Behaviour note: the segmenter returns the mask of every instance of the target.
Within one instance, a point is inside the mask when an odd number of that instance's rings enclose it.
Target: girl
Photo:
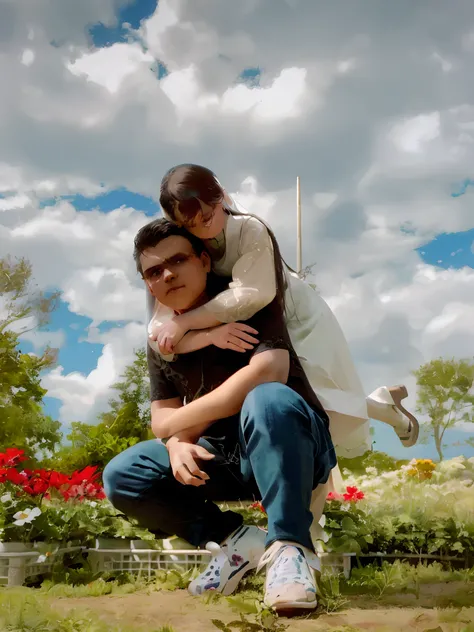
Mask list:
[[[284,312],[291,341],[312,386],[330,419],[330,431],[338,456],[349,458],[360,456],[371,448],[369,418],[379,420],[392,426],[403,445],[409,448],[417,442],[419,431],[418,420],[400,404],[407,395],[405,386],[380,387],[366,398],[343,333],[329,307],[316,290],[304,281],[283,262],[277,241],[272,231],[257,217],[243,212],[221,186],[213,172],[201,166],[186,164],[172,168],[162,179],[160,194],[160,202],[165,216],[203,240],[212,259],[214,272],[218,275],[233,278],[228,288],[200,308],[178,315],[161,305],[148,293],[148,330],[150,346],[167,360],[172,360],[175,353],[188,353],[202,346],[203,336],[196,337],[196,330],[209,329],[208,343],[242,352],[253,347],[255,331],[239,321],[245,321],[276,298]],[[314,544],[321,538],[320,522],[328,492],[342,489],[342,478],[336,465],[326,485],[318,486],[313,492],[310,509],[314,517],[311,531]]]
[[[192,330],[201,330],[248,319],[276,298],[284,311],[291,340],[311,384],[330,418],[330,431],[338,455],[350,458],[360,456],[371,448],[368,418],[381,421],[393,427],[404,447],[412,447],[418,439],[419,427],[417,419],[402,406],[402,400],[408,396],[405,386],[381,387],[366,397],[341,328],[329,307],[316,290],[306,283],[283,262],[274,234],[259,218],[243,212],[221,186],[213,172],[202,166],[187,164],[172,168],[164,177],[161,184],[160,203],[167,219],[179,224],[204,241],[213,261],[213,269],[218,275],[232,277],[229,288],[201,307],[177,316],[148,295],[149,345],[171,361],[174,353],[185,353],[195,349]],[[209,343],[239,350],[251,348],[250,332],[234,326],[217,329],[215,338]]]

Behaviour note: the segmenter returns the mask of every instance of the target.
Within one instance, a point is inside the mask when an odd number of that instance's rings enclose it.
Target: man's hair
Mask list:
[[[133,255],[136,265],[137,270],[142,277],[143,271],[139,256],[146,250],[154,247],[166,238],[174,236],[181,236],[188,240],[191,244],[196,255],[200,256],[205,249],[204,243],[186,230],[166,219],[160,218],[149,223],[142,227],[138,232],[134,241],[134,250]]]

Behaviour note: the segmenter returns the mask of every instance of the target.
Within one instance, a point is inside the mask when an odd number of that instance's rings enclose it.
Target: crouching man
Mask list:
[[[210,550],[213,555],[207,569],[188,586],[191,594],[201,594],[208,590],[231,594],[248,570],[266,567],[265,603],[279,611],[315,608],[317,604],[314,570],[320,567],[310,535],[311,520],[310,503],[313,489],[327,481],[336,459],[328,428],[328,418],[311,388],[291,345],[280,307],[276,300],[244,324],[223,325],[212,330],[195,332],[188,339],[196,350],[166,361],[148,347],[148,360],[151,388],[151,415],[153,432],[162,442],[154,440],[142,442],[126,450],[111,461],[104,470],[104,490],[114,506],[154,533],[180,536],[193,545]],[[203,305],[223,288],[225,280],[217,278],[210,272],[210,259],[201,241],[168,221],[159,219],[143,227],[135,238],[135,260],[149,290],[158,301],[179,314]],[[268,515],[268,533],[253,526],[245,526],[240,515],[231,511],[220,511],[215,501],[260,499]]]

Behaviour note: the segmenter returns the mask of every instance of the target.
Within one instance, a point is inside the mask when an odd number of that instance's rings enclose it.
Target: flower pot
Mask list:
[[[144,540],[131,540],[130,544],[132,550],[156,550],[158,551],[162,549],[162,540],[152,540],[148,541]]]
[[[109,538],[97,537],[95,543],[96,549],[107,550],[118,550],[116,549],[125,550],[130,550],[130,540],[126,539],[119,538],[115,539],[113,538]]]
[[[162,557],[165,568],[169,570],[173,569],[183,571],[187,570],[195,566],[201,566],[210,559],[206,551],[202,552],[186,541],[177,537],[162,540]],[[164,553],[167,551],[177,551],[177,554],[168,553]],[[184,553],[189,550],[190,554]]]
[[[18,542],[0,542],[0,553],[22,553],[30,551],[34,549],[34,544],[29,542],[28,543]]]

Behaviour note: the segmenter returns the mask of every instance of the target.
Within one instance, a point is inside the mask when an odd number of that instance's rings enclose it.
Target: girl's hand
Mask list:
[[[156,339],[161,355],[169,355],[173,354],[175,347],[182,339],[187,332],[180,324],[178,320],[172,319],[161,326],[156,333]]]
[[[259,343],[259,340],[249,334],[258,334],[257,330],[244,323],[229,323],[214,328],[210,333],[212,344],[222,349],[228,349],[243,353],[254,348],[255,345]]]

